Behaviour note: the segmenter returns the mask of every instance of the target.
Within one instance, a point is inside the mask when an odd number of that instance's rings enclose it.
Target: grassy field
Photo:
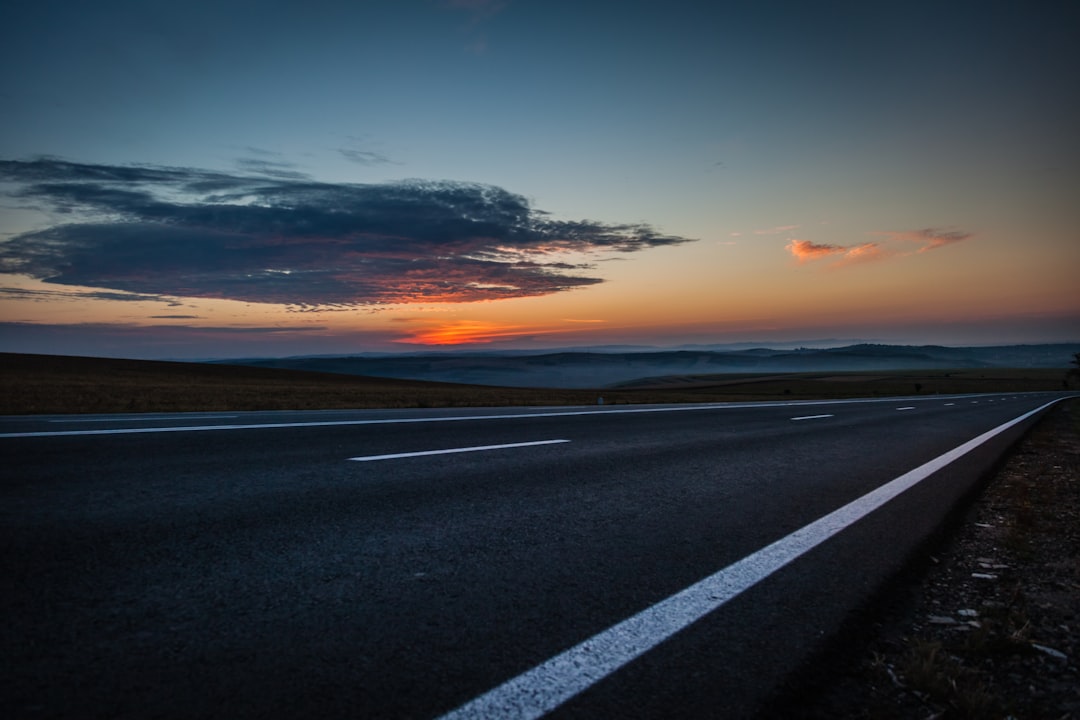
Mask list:
[[[647,379],[625,384],[620,388],[654,392],[664,390],[708,395],[727,394],[735,396],[756,395],[771,397],[786,395],[805,398],[894,396],[901,395],[1035,391],[1064,389],[1065,369],[982,368],[976,369],[905,370],[873,372],[820,372],[744,375],[694,375]]]
[[[1052,390],[1062,389],[1065,370],[1004,369],[862,373],[795,373],[791,374],[695,376],[666,378],[619,389],[575,390],[506,388],[438,383],[224,365],[0,353],[0,415],[34,414],[337,409],[539,405],[595,405],[601,396],[607,404],[833,398],[947,393]]]

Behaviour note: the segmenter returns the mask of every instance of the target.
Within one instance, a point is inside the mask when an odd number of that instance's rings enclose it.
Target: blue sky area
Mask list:
[[[415,349],[806,340],[817,336],[947,345],[1080,340],[1079,241],[1080,164],[1079,5],[1059,2],[562,2],[558,0],[408,0],[396,2],[15,2],[0,13],[0,351],[151,357],[196,357]]]

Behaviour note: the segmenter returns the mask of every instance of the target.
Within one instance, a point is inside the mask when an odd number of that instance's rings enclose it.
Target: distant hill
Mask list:
[[[1080,352],[1080,343],[982,347],[910,346],[859,344],[842,347],[786,349],[756,348],[729,351],[677,350],[639,352],[586,352],[564,351],[535,355],[455,352],[372,356],[264,358],[218,361],[230,364],[394,378],[511,387],[607,388],[637,380],[675,375],[704,375],[713,374],[995,368],[1068,368],[1074,353]]]

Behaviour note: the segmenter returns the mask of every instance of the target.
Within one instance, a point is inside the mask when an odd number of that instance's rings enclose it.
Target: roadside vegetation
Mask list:
[[[491,406],[631,404],[758,400],[787,400],[977,392],[1013,392],[1063,389],[1064,370],[1004,369],[743,375],[726,375],[656,378],[621,387],[590,390],[510,388],[417,381],[227,365],[0,353],[0,415],[30,414],[400,408]]]

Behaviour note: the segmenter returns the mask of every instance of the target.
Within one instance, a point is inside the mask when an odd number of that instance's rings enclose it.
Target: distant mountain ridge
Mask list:
[[[371,356],[261,358],[218,361],[227,364],[280,368],[380,377],[515,387],[605,388],[645,378],[693,374],[909,370],[916,369],[962,369],[1004,367],[1025,368],[1068,368],[1075,353],[1080,352],[1080,343],[981,347],[913,346],[862,343],[843,347],[782,349],[764,347],[725,351],[697,350],[666,350],[630,352],[562,351],[540,354],[456,352]]]

